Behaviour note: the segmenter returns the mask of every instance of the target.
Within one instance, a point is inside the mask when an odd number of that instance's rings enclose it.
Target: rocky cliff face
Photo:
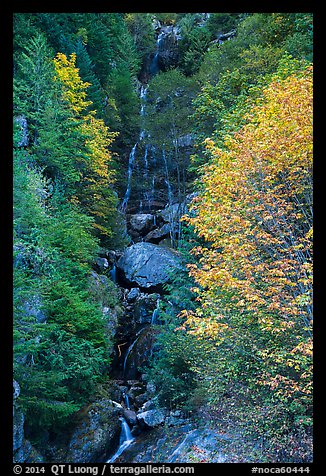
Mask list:
[[[157,48],[158,64],[160,69],[164,71],[173,66],[177,65],[179,58],[179,53],[178,42],[181,37],[180,34],[179,28],[171,25],[161,27],[157,42]]]
[[[81,412],[81,420],[75,429],[71,438],[66,455],[65,460],[77,463],[87,463],[101,460],[107,452],[114,448],[115,442],[119,435],[120,426],[119,415],[119,410],[113,404],[111,400],[107,399],[102,399],[92,404],[86,409]]]
[[[25,437],[24,430],[24,426],[25,418],[23,413],[19,405],[20,387],[17,381],[15,379],[13,382],[13,403],[14,401],[13,410],[13,463],[39,463],[44,462],[44,458],[32,445]]]

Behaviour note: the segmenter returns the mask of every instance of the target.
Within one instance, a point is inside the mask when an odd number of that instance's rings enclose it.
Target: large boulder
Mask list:
[[[140,213],[139,214],[135,214],[130,216],[130,228],[137,233],[142,234],[148,232],[151,227],[152,226],[154,221],[154,217],[152,214]]]
[[[166,415],[164,410],[162,409],[154,409],[142,412],[141,412],[137,414],[137,419],[139,422],[141,426],[150,427],[155,427],[160,425],[164,422],[165,418]]]
[[[117,266],[124,279],[130,284],[146,289],[159,286],[167,282],[174,271],[181,268],[181,259],[178,253],[172,250],[151,243],[141,242],[128,247],[118,262]]]
[[[135,411],[129,409],[125,409],[123,412],[124,417],[129,425],[132,426],[134,426],[137,422],[137,417]]]
[[[171,224],[169,223],[165,223],[161,228],[157,228],[148,233],[144,238],[145,241],[150,242],[158,243],[159,242],[170,235],[171,229]]]
[[[90,405],[82,417],[80,424],[75,429],[69,444],[66,460],[76,463],[87,463],[100,461],[108,453],[115,448],[120,433],[121,423],[119,419],[120,409],[114,406],[111,400],[104,399]]]

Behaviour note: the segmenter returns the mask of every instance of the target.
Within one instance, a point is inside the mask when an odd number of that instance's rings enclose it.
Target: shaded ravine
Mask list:
[[[140,88],[140,96],[141,106],[139,111],[141,128],[138,139],[132,148],[129,154],[126,191],[119,207],[120,211],[125,214],[128,213],[128,207],[132,192],[132,188],[133,174],[136,162],[138,162],[143,151],[143,158],[141,166],[145,183],[150,186],[147,190],[143,190],[140,198],[137,212],[142,214],[145,207],[146,212],[152,213],[152,206],[155,200],[156,172],[156,164],[157,158],[155,147],[150,144],[150,137],[148,136],[144,127],[144,116],[146,113],[146,105],[148,84],[142,84]],[[127,341],[119,345],[119,358],[116,362],[116,366],[120,367],[114,369],[115,378],[123,383],[122,388],[128,388],[130,380],[130,376],[134,376],[133,367],[133,362],[135,359],[135,351],[141,340],[144,339],[146,344],[149,336],[149,348],[152,342],[151,335],[152,331],[159,322],[160,304],[161,296],[158,294],[155,307],[152,311],[151,318],[149,323],[135,329],[133,336],[127,334]],[[106,462],[111,463],[121,459],[122,454],[131,446],[138,442],[132,434],[133,429],[133,425],[129,425],[125,417],[120,415],[121,427],[119,445],[114,454],[108,455],[109,457]],[[163,29],[158,35],[156,45],[156,51],[151,60],[149,67],[150,77],[154,76],[160,72],[159,53],[166,32]],[[166,187],[167,199],[167,205],[173,204],[173,194],[170,180],[167,160],[165,151],[163,148],[161,160],[165,174],[164,183]],[[124,406],[121,406],[121,412],[137,410],[135,403],[131,404],[127,389],[122,393]],[[119,276],[115,263],[110,272],[112,280],[119,285]],[[149,166],[152,161],[152,178],[149,177]],[[145,429],[145,433],[151,430],[145,425],[140,432]],[[156,214],[154,213],[153,225],[156,226]],[[152,355],[152,349],[148,348],[149,354]],[[124,348],[123,347],[127,342],[128,346]],[[121,360],[123,364],[121,367]]]

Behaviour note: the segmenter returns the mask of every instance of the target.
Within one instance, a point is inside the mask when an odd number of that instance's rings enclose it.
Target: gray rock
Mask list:
[[[123,413],[124,417],[129,425],[133,426],[134,425],[137,423],[137,418],[136,414],[133,410],[127,409],[125,409]]]
[[[154,219],[153,215],[149,214],[136,214],[130,216],[130,225],[131,229],[137,231],[135,232],[142,233],[148,231],[151,226],[153,225]]]
[[[128,292],[127,299],[128,301],[132,301],[136,299],[139,295],[140,293],[140,289],[138,288],[132,288],[129,293]]]
[[[109,452],[120,433],[121,424],[119,418],[120,410],[112,405],[110,400],[104,399],[94,403],[87,408],[86,414],[81,422],[74,431],[68,447],[66,458],[67,461],[72,461],[75,463],[87,463],[97,461]]]
[[[165,411],[161,409],[153,409],[147,411],[138,413],[137,415],[137,419],[142,426],[155,427],[160,425],[164,422],[165,418]]]
[[[157,228],[148,233],[144,238],[144,241],[149,242],[154,241],[152,242],[157,242],[163,239],[169,235],[171,231],[171,224],[169,223],[165,223],[161,228]]]
[[[140,287],[145,288],[150,288],[165,283],[169,280],[170,276],[177,268],[181,268],[181,259],[178,253],[169,249],[150,243],[141,242],[133,245],[127,249],[119,260],[117,266],[124,276],[127,281],[132,284],[135,283]]]
[[[177,222],[183,214],[185,214],[187,210],[187,207],[185,203],[175,203],[165,208],[158,213],[158,216],[162,218],[165,222],[173,222],[171,221]]]
[[[155,409],[155,402],[152,400],[148,400],[142,405],[141,410],[141,412],[145,412],[146,411]]]
[[[176,64],[179,58],[179,54],[178,41],[180,37],[179,29],[171,25],[160,28],[160,41],[158,47],[158,58],[159,64],[161,69],[165,70],[170,67]]]
[[[99,269],[104,270],[108,268],[109,266],[108,260],[106,258],[100,257],[96,259],[96,263]]]
[[[153,313],[157,305],[157,301],[160,296],[159,294],[154,294],[140,293],[137,298],[133,305],[132,311],[133,319],[136,324],[140,324],[151,323],[152,319]]]

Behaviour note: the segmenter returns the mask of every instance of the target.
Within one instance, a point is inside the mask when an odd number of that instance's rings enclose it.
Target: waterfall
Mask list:
[[[121,432],[119,444],[119,447],[115,454],[106,462],[108,463],[113,463],[122,453],[134,440],[134,438],[131,433],[129,426],[125,419],[121,417],[121,419],[120,417],[122,423],[121,428]]]
[[[157,299],[157,304],[155,309],[154,310],[152,315],[151,324],[155,324],[157,319],[157,317],[159,313],[160,298]]]
[[[148,147],[147,144],[145,148],[144,159],[144,176],[147,180],[148,176]]]
[[[167,186],[168,190],[168,196],[169,204],[172,204],[173,200],[173,195],[170,181],[169,180],[168,164],[167,162],[166,155],[164,147],[163,150],[162,155],[165,167],[165,173],[166,175],[165,182]]]
[[[159,72],[159,50],[162,39],[164,35],[164,33],[162,30],[158,36],[156,44],[156,51],[150,65],[149,71],[150,69],[150,74],[153,76]]]
[[[133,348],[137,342],[141,334],[145,329],[146,328],[142,328],[136,335],[136,339],[133,342],[129,347],[126,354],[124,361],[123,371],[123,375],[125,375],[127,363],[128,358]]]
[[[110,270],[110,274],[111,278],[114,283],[117,283],[117,272],[116,265],[113,265],[112,269]]]
[[[123,396],[124,396],[125,404],[127,409],[130,409],[130,406],[129,397],[127,393],[124,393]]]
[[[131,191],[131,182],[134,165],[135,157],[136,159],[136,150],[138,143],[144,140],[145,136],[145,131],[142,125],[139,135],[139,139],[133,147],[129,155],[128,168],[128,176],[127,187],[123,201],[120,207],[121,212],[125,212],[130,197]],[[146,97],[148,86],[149,85],[142,86],[140,91],[141,105],[140,115],[144,117],[145,111],[145,107]],[[148,167],[147,155],[148,153],[146,145],[145,152],[145,156],[144,158],[146,171]]]
[[[140,115],[142,118],[145,114],[146,101],[146,97],[147,93],[148,85],[145,86],[143,85],[142,84],[140,92],[141,106]],[[145,136],[145,131],[142,123],[142,128],[140,132],[139,140],[141,141],[144,140]]]
[[[131,181],[133,169],[133,166],[136,155],[136,150],[138,143],[137,141],[136,143],[133,147],[132,150],[129,155],[128,170],[128,177],[127,188],[121,207],[120,207],[123,212],[126,210],[127,204],[130,197],[131,189]]]
[[[154,201],[155,195],[155,171],[153,174],[152,180],[152,184],[150,194],[149,205],[150,209],[153,201]],[[156,159],[154,159],[154,166],[156,166]]]
[[[140,115],[143,116],[144,116],[145,112],[145,108],[146,98],[147,93],[148,85],[144,86],[143,84],[141,87],[140,93],[141,103],[141,108]]]

